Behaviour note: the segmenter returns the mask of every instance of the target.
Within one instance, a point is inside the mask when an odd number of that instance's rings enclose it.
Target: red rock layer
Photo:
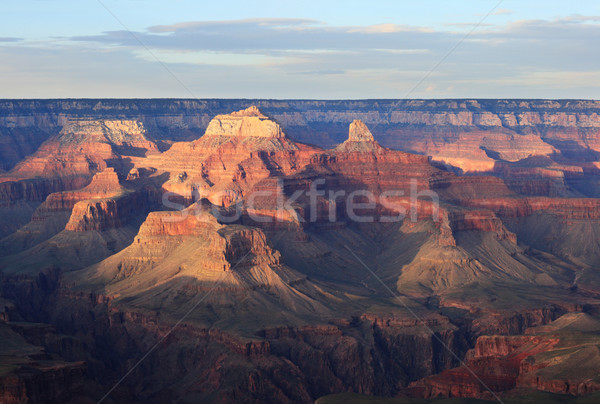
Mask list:
[[[244,268],[259,265],[271,265],[275,266],[280,265],[280,256],[279,252],[273,251],[267,242],[265,235],[261,230],[250,228],[225,228],[219,232],[223,237],[222,247],[227,261],[236,268]]]
[[[74,206],[70,219],[64,230],[75,231],[88,231],[92,230],[101,231],[113,228],[122,227],[129,217],[134,212],[135,208],[132,204],[131,198],[124,197],[116,199],[88,200],[77,202]]]
[[[600,219],[600,200],[592,198],[557,198],[535,197],[526,197],[522,198],[499,198],[477,199],[466,200],[460,203],[466,206],[478,208],[484,208],[492,211],[501,217],[520,217],[527,216],[539,211],[546,211],[561,218],[578,220],[593,219]]]
[[[502,222],[493,212],[486,210],[472,210],[470,211],[450,212],[448,216],[451,229],[454,231],[459,231],[472,230],[496,233],[499,239],[506,239],[516,244],[516,236],[513,232],[508,231]]]
[[[203,213],[190,208],[180,212],[150,212],[141,227],[138,233],[139,238],[155,236],[198,236],[218,226],[215,219],[204,213]]]
[[[116,195],[124,191],[120,184],[117,174],[113,168],[108,168],[94,175],[90,184],[81,189],[73,191],[57,192],[49,195],[44,202],[38,209],[37,213],[57,211],[70,211],[77,202],[89,199],[94,199],[103,198]]]

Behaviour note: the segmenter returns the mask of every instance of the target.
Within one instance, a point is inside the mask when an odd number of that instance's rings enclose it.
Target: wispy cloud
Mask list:
[[[295,50],[309,51],[314,49],[335,51],[364,50],[379,48],[393,49],[397,48],[408,49],[415,48],[422,49],[428,46],[413,47],[411,41],[417,40],[422,44],[427,41],[431,45],[450,38],[445,39],[431,29],[390,24],[383,24],[367,26],[329,26],[314,20],[284,19],[243,19],[227,21],[199,21],[149,27],[145,32],[134,32],[135,36],[148,46],[156,48],[165,48],[183,50],[200,50],[247,53]],[[100,35],[72,37],[73,41],[97,42],[122,46],[140,46],[128,31],[108,31]]]
[[[343,74],[347,71],[343,70],[312,70],[314,71],[309,71],[297,72],[294,74],[309,75],[338,75]]]
[[[193,32],[198,30],[223,27],[252,27],[254,26],[275,28],[280,27],[291,27],[306,26],[321,25],[322,23],[316,20],[308,19],[280,18],[253,18],[251,19],[230,20],[212,21],[195,21],[185,22],[168,25],[160,25],[152,26],[147,29],[148,32],[157,33],[176,32],[189,31]]]
[[[334,26],[310,19],[263,18],[220,21],[191,21],[168,25],[156,25],[134,33],[150,50],[200,96],[333,98],[340,97],[399,97],[409,89],[464,36],[464,30],[387,24],[363,26]],[[600,55],[594,51],[600,36],[600,17],[574,15],[556,20],[520,20],[501,25],[482,25],[459,46],[413,95],[433,97],[556,96],[587,97],[600,91],[600,82],[594,80],[600,70]],[[154,58],[129,32],[121,30],[61,39],[47,46],[39,42],[0,45],[0,51],[4,50],[3,60],[11,60],[12,77],[24,77],[24,72],[54,65],[54,70],[37,76],[54,83],[74,81],[76,77],[99,77],[106,83],[112,81],[116,84],[128,79],[123,91],[132,88],[128,84],[146,81],[146,89],[158,88],[154,75],[164,75]],[[3,79],[0,88],[18,88],[19,81]],[[174,96],[165,86],[159,95]],[[462,27],[467,23],[458,23],[451,26]],[[581,84],[587,79],[592,80],[586,85]],[[554,79],[561,85],[551,85]],[[572,83],[572,94],[567,88]],[[53,58],[49,63],[43,57]]]
[[[501,8],[500,8],[491,13],[490,16],[505,15],[509,15],[514,13],[514,11],[509,9]],[[483,16],[486,14],[475,14],[475,16]]]
[[[493,24],[486,23],[472,22],[458,22],[456,23],[446,23],[442,25],[444,26],[453,27],[470,28],[474,26],[481,27],[490,27],[495,25]]]
[[[577,15],[573,15],[564,18],[565,21],[582,22],[595,22],[600,21],[600,16],[589,16]]]
[[[381,24],[372,25],[364,27],[352,27],[346,32],[355,33],[378,34],[384,34],[404,32],[434,32],[434,30],[430,28],[422,27],[418,27],[406,25],[401,25],[389,23]]]
[[[23,40],[23,38],[11,37],[0,37],[0,42],[18,42]]]

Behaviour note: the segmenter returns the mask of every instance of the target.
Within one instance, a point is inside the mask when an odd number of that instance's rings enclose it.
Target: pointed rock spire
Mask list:
[[[366,125],[360,120],[355,120],[350,124],[349,131],[349,136],[348,140],[351,141],[370,142],[374,142],[375,140],[372,134]]]
[[[349,131],[349,136],[347,140],[335,148],[336,151],[349,152],[371,152],[378,151],[383,149],[375,140],[372,134],[366,125],[360,120],[355,120],[350,124]]]

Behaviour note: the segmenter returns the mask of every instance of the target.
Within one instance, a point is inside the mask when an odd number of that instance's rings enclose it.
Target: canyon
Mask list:
[[[434,399],[440,397],[493,400],[542,394],[584,397],[600,391],[600,274],[600,102],[580,100],[375,100],[346,101],[276,100],[0,100],[0,350],[0,402],[237,402],[310,403],[342,392],[385,397]]]

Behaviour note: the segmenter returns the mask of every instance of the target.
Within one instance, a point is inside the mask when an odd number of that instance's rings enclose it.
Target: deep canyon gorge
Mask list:
[[[600,382],[600,102],[584,100],[288,100],[67,99],[61,100],[0,100],[0,402],[109,402],[328,403],[341,393],[403,399],[468,398],[506,401],[538,394],[571,399],[598,397]],[[354,216],[347,199],[331,200],[333,194],[374,195]],[[307,193],[317,184],[321,194]]]

